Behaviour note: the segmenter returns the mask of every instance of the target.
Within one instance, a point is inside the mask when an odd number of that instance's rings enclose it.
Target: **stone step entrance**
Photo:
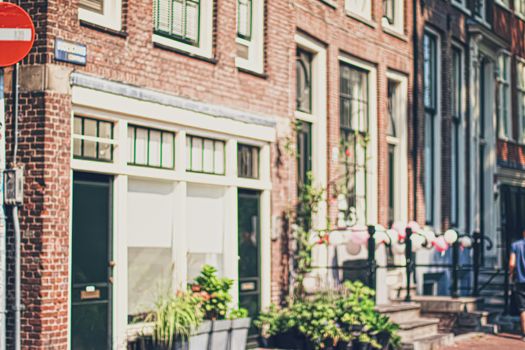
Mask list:
[[[454,336],[450,333],[444,333],[439,331],[439,326],[440,320],[436,318],[421,317],[421,306],[416,303],[408,303],[398,302],[393,304],[383,305],[378,305],[377,310],[382,314],[390,317],[391,320],[400,325],[399,334],[402,338],[402,350],[437,350],[444,346],[453,345],[454,341]]]

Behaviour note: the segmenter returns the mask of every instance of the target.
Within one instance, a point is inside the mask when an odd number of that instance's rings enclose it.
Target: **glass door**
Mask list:
[[[260,276],[260,195],[258,191],[239,190],[238,195],[238,242],[239,260],[238,264],[239,268],[239,306],[248,310],[250,317],[254,318],[258,315],[260,308],[261,281]],[[253,327],[250,331],[250,336],[257,335]]]
[[[112,293],[112,268],[114,264],[112,260],[111,229],[112,178],[108,176],[83,173],[74,173],[73,180],[72,243],[72,250],[71,327],[71,349],[78,350],[89,350],[112,349],[111,329],[112,325],[111,299]]]

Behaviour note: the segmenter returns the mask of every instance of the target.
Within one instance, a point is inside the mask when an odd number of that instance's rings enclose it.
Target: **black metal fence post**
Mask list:
[[[405,301],[410,303],[411,299],[411,279],[413,260],[411,237],[412,233],[412,228],[406,228],[405,247],[406,270],[406,292]]]
[[[473,235],[473,295],[478,297],[479,293],[479,282],[480,258],[481,240],[481,236],[479,232],[474,232]]]
[[[375,232],[375,225],[369,225],[368,228],[369,237],[368,242],[368,261],[369,273],[368,271],[369,287],[375,290],[376,286],[376,270],[375,247],[375,240],[374,236]]]
[[[459,243],[459,239],[453,243],[452,250],[452,279],[451,294],[452,298],[458,298],[459,296],[459,249],[460,245]]]

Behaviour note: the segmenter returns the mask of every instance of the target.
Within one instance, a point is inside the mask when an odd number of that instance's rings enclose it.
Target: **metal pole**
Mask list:
[[[457,240],[453,243],[452,250],[452,279],[451,294],[452,298],[458,298],[459,296],[459,240]]]
[[[4,87],[4,72],[3,68],[0,68],[0,350],[6,350],[6,284],[6,232],[6,228],[4,207],[3,184],[3,173],[5,169],[5,120]]]
[[[370,224],[368,227],[368,232],[370,236],[368,240],[368,252],[369,282],[369,287],[375,291],[376,285],[376,278],[375,274],[376,270],[375,249],[375,238],[374,240],[375,226]]]
[[[411,279],[413,260],[411,238],[412,232],[412,228],[406,228],[405,247],[406,270],[406,292],[405,301],[410,303],[411,299]]]
[[[18,214],[18,208],[15,204],[12,208],[12,216],[15,235],[15,302],[14,309],[15,319],[14,342],[14,350],[21,350],[21,262],[20,264],[21,256],[21,241]],[[14,141],[13,154],[13,167],[16,167],[17,160],[18,140],[18,127],[19,93],[19,65],[17,62],[13,74],[13,95],[14,99],[13,120],[14,126],[13,137]]]
[[[474,232],[473,235],[473,289],[473,293],[474,297],[479,295],[479,267],[480,245],[480,233],[478,232]]]

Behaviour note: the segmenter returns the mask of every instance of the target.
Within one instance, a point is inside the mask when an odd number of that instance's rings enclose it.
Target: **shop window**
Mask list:
[[[259,147],[242,144],[238,144],[237,160],[238,162],[238,177],[246,178],[259,179]]]
[[[187,191],[187,245],[188,249],[187,258],[187,274],[188,282],[192,282],[206,263],[217,268],[219,276],[222,276],[224,271],[223,261],[224,259],[224,240],[225,214],[227,209],[224,203],[224,189],[220,187],[206,185],[188,184]]]
[[[161,130],[130,125],[128,128],[128,141],[129,155],[128,164],[133,165],[170,169],[174,169],[174,133]]]
[[[86,117],[76,116],[74,118],[73,147],[73,154],[74,158],[109,162],[113,161],[113,151],[115,143],[113,132],[113,123]]]
[[[127,294],[128,302],[128,323],[133,323],[143,321],[148,312],[154,310],[157,298],[169,291],[172,286],[173,266],[172,250],[173,232],[173,224],[175,209],[173,203],[173,184],[133,179],[129,179],[128,185],[127,206],[127,258],[128,290]]]
[[[187,171],[220,175],[225,175],[225,142],[223,141],[193,136],[187,136],[186,142],[187,156]]]

